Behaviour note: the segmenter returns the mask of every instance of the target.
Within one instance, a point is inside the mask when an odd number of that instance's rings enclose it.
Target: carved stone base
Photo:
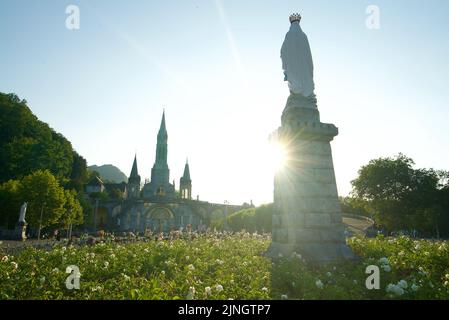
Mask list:
[[[267,254],[274,258],[283,255],[289,255],[294,252],[301,254],[305,259],[314,262],[328,262],[343,259],[352,259],[356,257],[346,243],[335,177],[330,142],[338,133],[338,129],[332,124],[320,123],[318,109],[304,108],[301,104],[305,98],[301,99],[290,97],[282,117],[282,127],[277,130],[275,136],[287,149],[287,160],[285,166],[275,175],[274,194],[273,237],[272,244]]]

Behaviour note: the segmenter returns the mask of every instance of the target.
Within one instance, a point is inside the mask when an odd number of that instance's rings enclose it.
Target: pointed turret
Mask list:
[[[181,198],[184,199],[191,199],[192,185],[192,181],[191,181],[189,165],[187,160],[185,165],[183,177],[181,177],[180,182],[180,188]]]
[[[138,176],[137,161],[136,154],[135,156],[132,168],[130,175],[130,178],[133,178]]]
[[[190,173],[188,161],[187,159],[185,166],[183,175],[182,179],[185,181],[191,181],[190,177]]]
[[[141,178],[139,174],[138,175],[137,160],[136,154],[135,156],[132,168],[129,179],[128,180],[128,193],[130,198],[138,198],[140,194],[140,186]]]

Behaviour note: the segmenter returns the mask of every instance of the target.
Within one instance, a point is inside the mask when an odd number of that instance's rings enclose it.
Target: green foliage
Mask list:
[[[14,227],[18,220],[20,210],[19,209],[22,204],[20,200],[18,189],[19,189],[20,182],[15,180],[10,180],[0,185],[0,224],[12,229]]]
[[[53,130],[46,124],[40,121],[32,113],[24,101],[21,101],[17,96],[0,93],[0,182],[22,177],[35,171],[41,169],[48,169],[56,176],[61,179],[69,176],[71,170],[73,159],[71,144],[64,137]]]
[[[0,254],[0,299],[130,299],[134,300],[153,299],[236,299],[248,300],[283,299],[414,299],[449,299],[449,243],[441,241],[414,240],[406,237],[365,239],[358,237],[350,238],[347,242],[360,257],[360,261],[331,263],[320,265],[312,264],[297,253],[276,259],[274,263],[264,255],[270,243],[270,237],[266,235],[252,235],[248,233],[231,234],[207,234],[191,240],[181,239],[166,241],[134,242],[126,244],[111,242],[101,243],[91,246],[68,246],[56,245],[50,250],[40,250],[30,247],[13,256]],[[79,290],[68,290],[65,286],[67,275],[64,270],[70,265],[78,266],[81,274]],[[365,285],[368,275],[365,270],[372,265],[380,267],[380,290],[368,290]]]
[[[64,190],[60,185],[58,181],[48,170],[44,171],[39,170],[19,180],[11,180],[0,185],[0,223],[11,228],[16,224],[19,216],[20,206],[27,201],[26,221],[33,230],[38,228],[41,214],[42,212],[42,227],[53,225],[60,225],[67,226],[71,224],[78,225],[83,223],[83,208],[90,209],[83,197],[74,190]]]
[[[27,209],[26,220],[30,226],[30,227],[35,228],[39,226],[40,217],[42,211],[42,227],[58,223],[58,222],[64,213],[65,196],[64,189],[59,184],[56,178],[48,171],[41,171],[39,170],[23,178],[19,186],[19,196],[23,201],[28,203]]]
[[[6,94],[0,93],[0,225],[7,225],[12,228],[17,221],[19,209],[23,201],[28,201],[27,221],[32,227],[36,227],[36,215],[40,217],[40,211],[44,202],[44,224],[49,225],[57,222],[64,211],[62,207],[66,197],[70,203],[73,197],[81,198],[73,193],[64,192],[61,186],[82,193],[84,185],[87,181],[88,176],[86,160],[73,150],[71,143],[60,134],[56,132],[45,123],[41,121],[31,112],[25,100],[21,100],[14,94]],[[78,208],[74,211],[79,214]],[[77,200],[72,205],[76,206]],[[49,194],[43,195],[44,191]]]
[[[122,191],[121,190],[117,188],[113,188],[110,193],[110,198],[114,200],[122,200],[124,199],[124,195]]]
[[[441,241],[413,240],[407,237],[387,238],[380,236],[374,239],[367,239],[358,237],[350,238],[348,243],[359,257],[360,261],[338,263],[323,265],[309,264],[300,254],[294,254],[290,257],[283,257],[278,263],[273,266],[272,277],[272,297],[279,299],[283,296],[293,299],[387,299],[449,299],[449,246],[447,242]],[[373,265],[379,267],[380,273],[380,290],[368,290],[365,285],[367,277],[366,268]]]
[[[233,231],[237,231],[246,230],[250,232],[271,232],[272,228],[272,224],[273,204],[267,204],[256,208],[252,208],[244,209],[233,214],[228,217],[228,225]]]
[[[367,209],[366,205],[366,201],[362,201],[364,200],[362,199],[351,197],[339,197],[339,200],[342,213],[352,214],[357,215],[370,216],[369,210]]]
[[[403,293],[386,292],[386,297],[396,299],[449,299],[449,244],[445,241],[414,240],[408,237],[403,236],[396,238],[386,238],[380,236],[374,239],[352,238],[349,240],[349,244],[357,254],[361,256],[367,264],[376,264],[380,266],[382,271],[382,286],[385,291],[389,285],[396,285],[399,281],[403,280],[408,284]]]
[[[80,203],[77,198],[77,194],[75,190],[64,190],[65,198],[64,213],[60,222],[66,229],[71,225],[80,225],[84,222],[83,209]]]
[[[91,199],[97,199],[101,201],[108,201],[110,198],[107,192],[105,191],[101,192],[98,192],[90,193],[90,195],[89,195]]]
[[[69,188],[74,188],[79,191],[82,189],[82,184],[86,182],[86,161],[74,151],[70,142],[60,134],[56,132],[45,123],[39,120],[31,111],[27,105],[25,100],[20,100],[16,95],[0,93],[0,183],[13,179],[20,179],[27,175],[39,170],[49,170],[61,183],[68,184]]]
[[[89,174],[87,168],[87,164],[86,160],[75,151],[73,151],[73,163],[71,172],[70,177],[70,182],[67,187],[77,190],[78,192],[82,192],[85,184],[88,182]]]
[[[370,161],[368,165],[364,166],[360,169],[358,178],[352,181],[353,191],[353,198],[352,203],[357,207],[367,211],[374,216],[376,223],[389,231],[404,230],[416,230],[426,236],[444,234],[449,235],[449,229],[441,229],[441,222],[448,218],[449,212],[449,207],[444,199],[445,188],[447,188],[447,182],[442,182],[447,173],[434,171],[433,169],[413,169],[414,161],[400,153],[396,158],[381,158]]]
[[[83,224],[88,224],[93,223],[93,207],[87,196],[84,193],[80,192],[77,195],[77,199],[81,206],[83,214]]]
[[[270,283],[270,260],[262,256],[269,244],[269,237],[259,235],[239,234],[232,236],[220,236],[209,235],[190,240],[185,240],[141,242],[123,245],[112,243],[104,243],[93,246],[73,247],[56,247],[48,252],[31,248],[27,249],[16,256],[0,256],[0,299],[131,299],[135,300],[152,299],[186,299],[192,287],[196,290],[191,298],[200,299],[268,299]],[[79,267],[81,275],[80,290],[67,290],[65,286],[66,275],[65,270],[68,265],[75,265]]]

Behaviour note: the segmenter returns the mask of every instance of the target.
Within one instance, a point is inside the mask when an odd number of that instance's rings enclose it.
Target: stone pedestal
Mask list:
[[[287,148],[287,156],[286,165],[275,175],[274,190],[273,239],[268,255],[276,259],[280,254],[288,256],[295,252],[300,254],[308,261],[321,263],[344,259],[351,259],[355,257],[352,251],[346,244],[337,190],[330,143],[338,133],[338,129],[332,124],[321,123],[315,97],[307,98],[292,94],[289,98],[282,116],[282,126],[272,135]]]
[[[26,234],[26,229],[27,223],[23,221],[22,222],[18,222],[18,223],[15,228],[14,233],[14,238],[17,240],[24,241],[27,239]]]

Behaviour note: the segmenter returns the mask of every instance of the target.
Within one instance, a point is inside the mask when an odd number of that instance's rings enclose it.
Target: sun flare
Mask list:
[[[278,142],[272,142],[268,144],[267,153],[267,162],[273,173],[275,173],[282,169],[286,164],[287,157],[287,153],[286,149],[284,145]]]

